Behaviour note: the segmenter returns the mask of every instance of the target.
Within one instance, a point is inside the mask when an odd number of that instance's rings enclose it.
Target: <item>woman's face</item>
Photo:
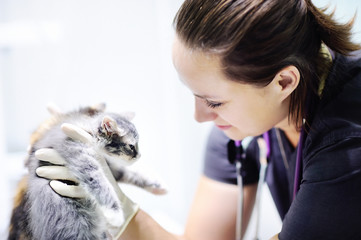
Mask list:
[[[289,97],[285,100],[280,98],[278,92],[277,85],[272,83],[263,88],[257,87],[247,84],[238,83],[230,80],[223,74],[221,65],[218,56],[190,50],[181,43],[176,36],[173,47],[173,62],[181,80],[192,92],[195,98],[195,119],[199,122],[211,121],[229,137],[235,140],[239,140],[249,136],[256,136],[287,120],[288,113]]]

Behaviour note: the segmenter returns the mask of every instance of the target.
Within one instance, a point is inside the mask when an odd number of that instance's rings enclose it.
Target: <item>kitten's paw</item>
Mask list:
[[[155,183],[150,185],[146,187],[146,190],[153,194],[158,195],[163,195],[167,193],[168,192],[167,188],[168,189],[165,185],[158,182]]]
[[[123,225],[125,220],[123,212],[120,210],[116,210],[102,207],[101,210],[105,218],[110,225],[115,227],[119,227]]]

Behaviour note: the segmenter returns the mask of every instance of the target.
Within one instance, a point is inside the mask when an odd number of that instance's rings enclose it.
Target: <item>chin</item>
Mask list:
[[[242,133],[238,130],[234,129],[230,129],[225,131],[224,130],[225,135],[231,139],[235,141],[241,140],[250,135],[247,135],[243,133]]]
[[[226,136],[235,141],[242,140],[247,137],[253,136],[257,136],[263,134],[263,132],[246,132],[248,133],[242,132],[238,129],[233,127],[234,128],[224,131],[224,132]]]

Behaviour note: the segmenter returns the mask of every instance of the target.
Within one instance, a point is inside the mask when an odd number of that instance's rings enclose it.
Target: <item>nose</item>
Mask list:
[[[195,97],[195,110],[194,117],[196,121],[201,123],[202,122],[213,121],[215,118],[216,120],[217,115],[212,109],[208,107],[204,100],[197,97]]]

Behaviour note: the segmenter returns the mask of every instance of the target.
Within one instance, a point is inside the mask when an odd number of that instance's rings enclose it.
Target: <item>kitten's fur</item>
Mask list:
[[[165,192],[159,183],[148,179],[137,173],[129,171],[124,167],[125,163],[134,161],[139,157],[138,148],[138,134],[134,126],[129,120],[128,116],[103,112],[104,106],[100,105],[97,107],[83,108],[78,111],[63,114],[55,113],[53,118],[42,125],[33,135],[31,139],[31,146],[26,164],[30,173],[20,182],[15,199],[13,212],[10,225],[9,240],[21,239],[26,240],[64,240],[107,239],[111,238],[106,232],[108,226],[100,209],[104,209],[115,217],[115,225],[121,225],[123,221],[122,207],[111,185],[106,178],[97,159],[105,158],[116,180],[136,185],[156,194],[161,194]],[[80,184],[90,196],[83,199],[74,199],[60,196],[49,187],[49,180],[37,177],[35,171],[37,167],[46,163],[40,161],[35,158],[34,152],[41,148],[54,148],[67,162],[66,166],[77,178]],[[93,136],[95,144],[91,145],[72,140],[61,131],[60,126],[64,123],[70,123],[81,127]]]

